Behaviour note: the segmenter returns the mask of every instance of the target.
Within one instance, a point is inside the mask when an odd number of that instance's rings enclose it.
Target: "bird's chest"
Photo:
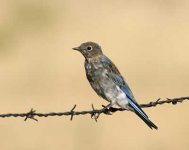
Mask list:
[[[112,88],[114,84],[108,77],[107,74],[107,69],[102,66],[101,64],[96,63],[92,62],[94,63],[87,63],[85,64],[86,74],[87,78],[90,83],[92,87],[97,93],[99,95],[103,97],[105,97],[105,91],[108,91],[106,90],[111,88],[110,87]]]
[[[94,62],[92,63],[87,63],[85,64],[86,74],[89,81],[90,82],[98,82],[104,78],[106,77],[106,69],[104,68],[103,67],[101,64]]]

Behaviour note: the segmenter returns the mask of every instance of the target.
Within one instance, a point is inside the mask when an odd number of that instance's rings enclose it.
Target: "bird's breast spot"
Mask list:
[[[86,67],[88,68],[86,69],[91,69],[92,68],[90,64],[89,63]]]
[[[107,70],[105,70],[102,72],[102,76],[105,77],[107,76]]]

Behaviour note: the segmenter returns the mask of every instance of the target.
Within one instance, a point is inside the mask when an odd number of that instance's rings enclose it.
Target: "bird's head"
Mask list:
[[[77,51],[81,52],[86,59],[89,58],[91,58],[102,54],[102,52],[101,48],[97,43],[91,42],[87,42],[83,43],[78,47],[73,48],[73,50],[77,50]]]

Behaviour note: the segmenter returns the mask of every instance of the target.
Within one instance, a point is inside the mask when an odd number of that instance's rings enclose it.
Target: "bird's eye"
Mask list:
[[[87,50],[91,51],[89,50],[92,50],[92,46],[88,46],[87,49]]]

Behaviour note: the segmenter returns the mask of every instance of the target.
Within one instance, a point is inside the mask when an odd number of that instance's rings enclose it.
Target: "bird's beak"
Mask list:
[[[80,49],[80,47],[75,47],[71,49],[75,50],[79,51]]]

